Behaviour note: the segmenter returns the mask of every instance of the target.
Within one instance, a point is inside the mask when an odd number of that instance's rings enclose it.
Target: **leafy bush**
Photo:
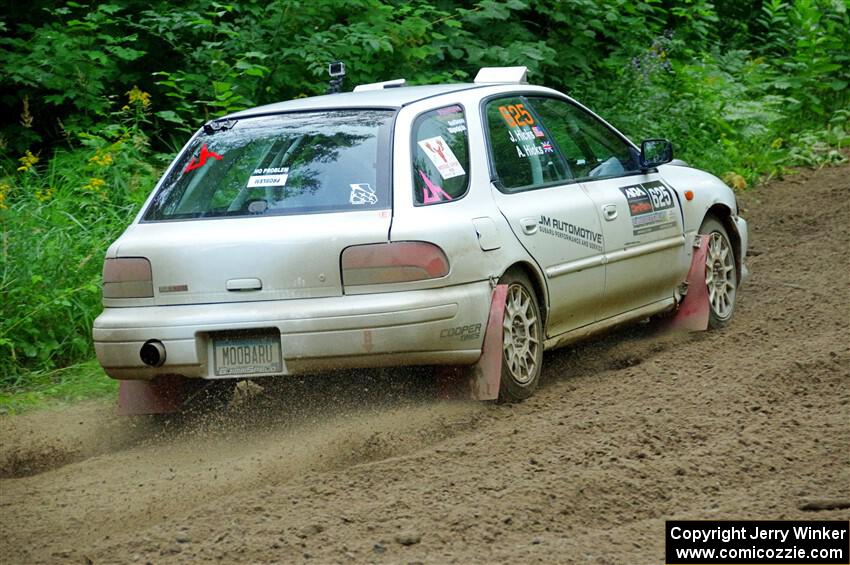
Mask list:
[[[29,151],[19,159],[15,172],[0,179],[0,218],[2,222],[2,250],[0,272],[0,382],[15,383],[19,367],[45,369],[65,365],[91,356],[91,325],[100,308],[100,272],[105,249],[131,220],[157,179],[161,165],[152,164],[147,138],[141,131],[146,101],[140,90],[130,91],[130,102],[112,118],[116,121],[104,127],[96,134],[80,134],[77,149],[57,150],[48,162]]]

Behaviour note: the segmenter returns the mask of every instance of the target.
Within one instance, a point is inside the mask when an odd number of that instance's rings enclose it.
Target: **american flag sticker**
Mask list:
[[[537,126],[532,126],[532,130],[535,136],[539,138],[544,136],[545,135],[543,131]]]

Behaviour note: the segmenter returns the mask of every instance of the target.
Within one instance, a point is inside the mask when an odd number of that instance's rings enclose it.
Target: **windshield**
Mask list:
[[[143,216],[146,221],[223,217],[296,214],[390,208],[389,173],[389,132],[393,110],[347,110],[289,114],[238,120],[231,128],[208,135],[200,134],[179,158]]]

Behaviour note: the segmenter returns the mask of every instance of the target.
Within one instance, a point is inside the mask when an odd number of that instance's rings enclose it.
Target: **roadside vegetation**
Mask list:
[[[257,0],[168,2],[127,0],[88,3],[35,1],[8,5],[0,19],[0,295],[0,409],[16,410],[48,398],[73,398],[114,393],[115,387],[92,363],[91,323],[100,311],[100,269],[105,248],[130,222],[173,154],[196,128],[212,117],[259,104],[324,93],[327,88],[327,62],[343,59],[348,69],[347,85],[404,77],[412,84],[470,80],[480,66],[524,65],[530,68],[530,81],[563,90],[595,110],[635,140],[660,136],[673,140],[678,157],[716,174],[737,190],[745,190],[794,166],[821,166],[846,160],[842,149],[850,145],[850,21],[847,0],[715,0],[631,2],[627,0],[482,0],[478,2],[365,0],[304,2]]]

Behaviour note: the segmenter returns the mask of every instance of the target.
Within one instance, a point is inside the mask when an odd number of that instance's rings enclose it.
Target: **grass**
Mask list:
[[[107,377],[95,359],[87,361],[56,370],[23,374],[17,381],[22,384],[0,388],[0,414],[17,414],[31,409],[95,398],[114,397],[117,393],[119,382]]]

